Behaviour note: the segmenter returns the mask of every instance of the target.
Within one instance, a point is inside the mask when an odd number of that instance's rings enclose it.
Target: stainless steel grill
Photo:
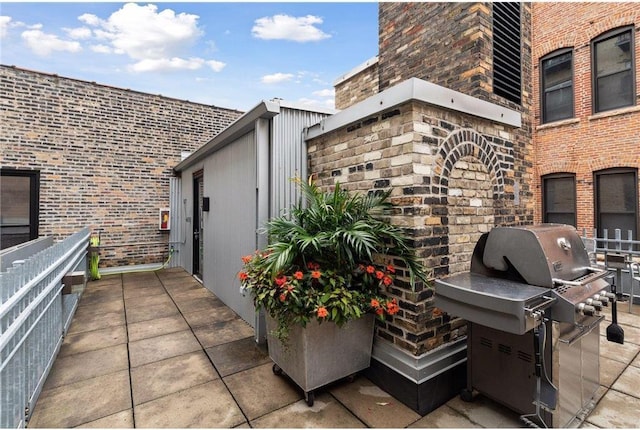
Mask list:
[[[436,281],[436,305],[443,310],[468,321],[467,386],[460,395],[464,400],[471,401],[474,389],[520,413],[524,422],[532,426],[561,427],[572,425],[593,407],[593,398],[599,385],[599,324],[605,318],[599,314],[602,308],[615,300],[615,294],[608,292],[607,271],[590,267],[588,254],[574,227],[556,224],[543,224],[538,226],[497,227],[481,237],[473,253],[470,272],[455,275]]]

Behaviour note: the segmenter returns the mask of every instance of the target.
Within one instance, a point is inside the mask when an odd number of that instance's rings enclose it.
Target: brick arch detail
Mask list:
[[[584,33],[586,41],[588,42],[601,34],[619,27],[635,25],[634,24],[638,19],[638,13],[634,11],[626,11],[621,13],[609,16],[601,21],[598,22],[591,26],[587,26]]]
[[[640,164],[640,156],[633,154],[620,155],[616,154],[605,158],[589,159],[587,162],[589,171],[593,172],[613,168],[622,168],[626,167],[633,168],[637,168]]]
[[[537,166],[537,172],[539,176],[544,176],[549,174],[558,173],[577,173],[579,168],[579,164],[577,161],[555,160],[554,161]]]
[[[434,163],[434,171],[439,173],[441,187],[444,195],[448,194],[448,180],[456,162],[460,161],[463,157],[470,156],[475,158],[481,161],[491,175],[494,195],[502,195],[504,192],[505,178],[505,172],[501,166],[500,159],[494,149],[492,144],[482,135],[472,129],[459,129],[450,133],[444,141],[439,145]]]
[[[537,60],[557,50],[564,48],[574,48],[576,45],[576,37],[565,36],[564,38],[543,43],[536,51],[534,59]]]

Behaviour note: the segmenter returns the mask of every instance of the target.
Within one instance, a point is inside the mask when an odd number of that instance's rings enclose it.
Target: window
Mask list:
[[[546,57],[541,60],[541,70],[542,122],[546,123],[574,117],[573,74],[572,60],[573,55],[572,50],[565,50],[552,54]]]
[[[494,93],[518,104],[521,104],[521,36],[520,3],[510,2],[493,2],[493,48],[494,74],[493,79]]]
[[[603,230],[608,228],[608,237],[613,238],[615,229],[621,229],[623,239],[628,238],[627,233],[631,229],[633,240],[637,240],[638,214],[638,207],[637,170],[619,168],[600,171],[595,173],[595,204],[596,226],[599,237],[603,237]]]
[[[576,219],[576,198],[575,175],[566,173],[543,176],[542,181],[543,205],[543,221],[547,223],[557,223],[577,226]]]
[[[634,56],[633,31],[629,28],[611,31],[593,40],[593,78],[594,112],[599,112],[634,105],[634,90],[635,86],[634,67]]]
[[[2,169],[0,185],[0,249],[5,249],[38,237],[38,219],[39,209],[38,205],[39,183],[39,171],[27,171]]]

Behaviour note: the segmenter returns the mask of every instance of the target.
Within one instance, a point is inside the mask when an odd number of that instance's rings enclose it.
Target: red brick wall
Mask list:
[[[189,102],[4,66],[0,66],[0,97],[2,101],[0,141],[0,165],[4,168],[40,170],[40,195],[39,234],[62,238],[86,226],[103,229],[102,238],[101,266],[153,263],[163,261],[168,255],[168,233],[158,232],[158,208],[169,206],[169,179],[172,175],[172,168],[181,160],[181,151],[193,151],[205,143],[238,117],[242,112]]]
[[[535,222],[542,222],[541,176],[552,173],[567,172],[576,174],[577,212],[577,226],[579,230],[586,227],[590,232],[594,227],[594,206],[593,173],[598,170],[616,167],[640,168],[640,105],[596,114],[592,113],[591,66],[591,40],[603,33],[618,27],[631,25],[635,27],[635,56],[636,96],[640,95],[640,34],[637,29],[640,25],[640,3],[563,3],[533,2],[532,7],[532,57],[534,72],[533,86],[534,138],[536,175],[535,192]],[[560,48],[573,48],[574,57],[574,95],[575,117],[567,120],[541,125],[539,74],[539,62],[540,58]]]

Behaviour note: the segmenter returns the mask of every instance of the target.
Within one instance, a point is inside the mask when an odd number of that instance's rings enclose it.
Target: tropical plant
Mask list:
[[[270,220],[265,226],[271,244],[264,249],[243,258],[244,268],[239,274],[242,285],[252,293],[257,307],[263,307],[278,324],[277,337],[284,340],[292,323],[304,325],[312,318],[341,325],[368,312],[375,312],[380,318],[397,313],[399,309],[396,299],[387,299],[380,291],[393,285],[396,270],[394,266],[373,263],[383,255],[390,255],[402,261],[408,272],[411,284],[417,279],[427,282],[426,273],[408,245],[408,240],[401,229],[380,218],[391,205],[388,201],[391,192],[364,194],[350,193],[338,184],[330,192],[323,192],[313,182],[305,183],[298,180],[301,191],[301,200],[288,214]]]

